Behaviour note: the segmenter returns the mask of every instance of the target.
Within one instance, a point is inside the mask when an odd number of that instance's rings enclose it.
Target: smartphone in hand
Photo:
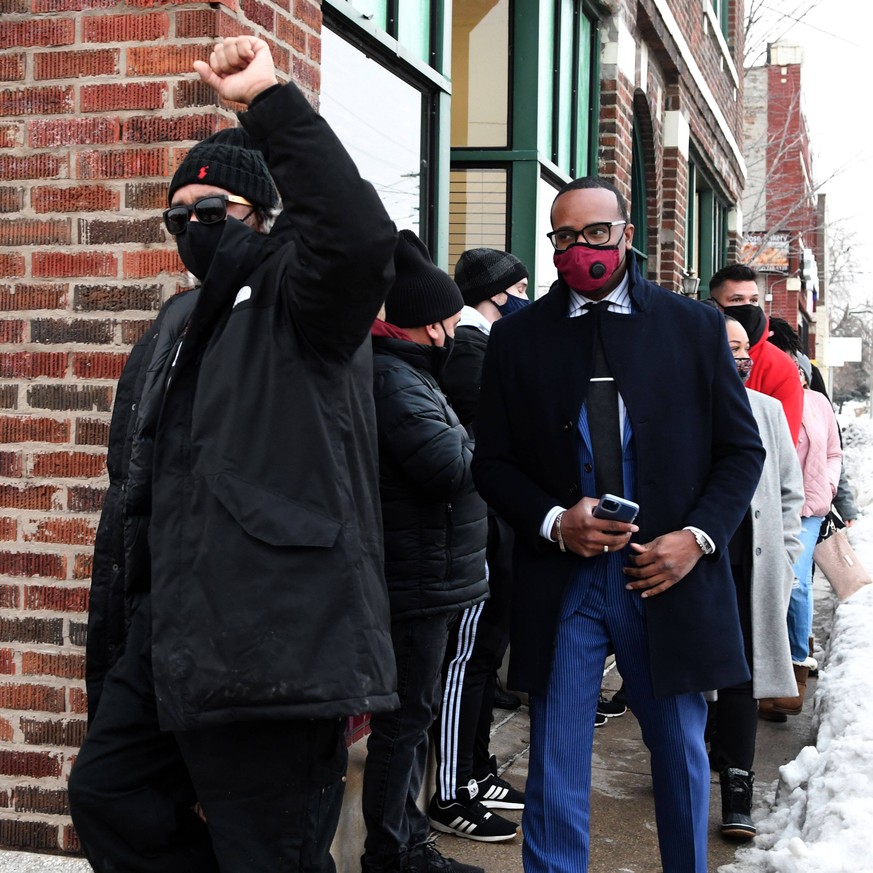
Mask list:
[[[632,523],[639,512],[639,505],[632,501],[610,494],[603,494],[592,512],[595,517],[627,523]]]

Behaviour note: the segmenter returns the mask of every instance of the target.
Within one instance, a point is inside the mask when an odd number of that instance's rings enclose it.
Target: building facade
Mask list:
[[[182,265],[161,221],[168,179],[191,144],[234,121],[233,106],[220,104],[190,71],[193,59],[207,57],[214,38],[251,32],[269,41],[281,73],[294,79],[340,134],[400,227],[411,227],[427,242],[439,263],[451,270],[463,249],[482,245],[511,250],[528,265],[538,295],[556,278],[547,233],[550,204],[559,187],[575,176],[598,173],[613,180],[630,202],[637,252],[649,277],[678,293],[689,273],[705,284],[738,248],[746,168],[742,152],[742,0],[299,0],[1,0],[0,34],[0,549],[0,847],[75,853],[79,847],[67,814],[65,783],[85,729],[84,654],[92,542],[106,485],[105,452],[115,384],[129,350],[166,298],[183,287]]]
[[[748,168],[748,179],[743,198],[744,242],[740,259],[758,269],[764,309],[770,314],[784,319],[796,329],[809,356],[822,362],[828,331],[826,304],[827,225],[826,198],[815,181],[810,150],[810,139],[802,102],[802,50],[797,46],[770,44],[765,65],[746,70],[744,147]]]

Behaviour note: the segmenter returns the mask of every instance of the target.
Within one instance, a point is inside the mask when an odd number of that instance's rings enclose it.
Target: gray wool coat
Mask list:
[[[786,617],[794,575],[792,567],[802,548],[798,537],[801,527],[800,514],[804,499],[802,472],[781,403],[773,398],[753,390],[748,390],[749,399],[767,454],[760,480],[751,502],[753,565],[751,585],[752,639],[753,662],[752,669],[753,695],[756,699],[796,696],[797,692],[789,646]]]

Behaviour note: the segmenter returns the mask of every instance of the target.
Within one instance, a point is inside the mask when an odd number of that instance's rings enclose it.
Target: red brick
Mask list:
[[[299,21],[311,30],[315,32],[321,32],[322,16],[320,6],[310,0],[294,0],[294,18]]]
[[[23,487],[19,487],[12,485],[0,484],[0,507],[20,509],[39,510],[49,510],[53,508],[53,498],[59,489],[46,485],[31,485]]]
[[[77,144],[114,144],[120,141],[120,126],[117,118],[109,117],[89,118],[34,120],[29,123],[29,142],[31,148],[46,148]]]
[[[119,49],[102,49],[90,51],[73,51],[65,50],[36,53],[34,57],[34,80],[70,79],[118,75]]]
[[[67,171],[68,161],[66,157],[50,153],[40,153],[24,157],[0,155],[0,177],[5,181],[16,179],[28,180],[33,179],[44,180],[50,178],[57,178]]]
[[[46,610],[60,612],[86,613],[88,606],[89,587],[61,587],[53,585],[49,586],[25,586],[24,597],[24,609],[29,611],[38,610]]]
[[[33,12],[56,12],[92,10],[102,8],[109,8],[117,5],[117,0],[31,0]]]
[[[12,649],[0,649],[0,674],[7,675],[16,675],[15,653]],[[11,598],[6,594],[7,590],[18,592],[18,589],[11,586],[3,586],[0,592],[1,601],[4,605],[4,608],[18,608],[17,598],[16,596],[14,604]]]
[[[73,579],[90,579],[93,572],[93,552],[76,556],[74,564],[73,575]]]
[[[16,518],[4,517],[0,519],[0,538],[4,541],[15,541],[17,538],[17,532],[18,526]]]
[[[59,555],[35,552],[14,552],[2,551],[0,555],[0,572],[10,576],[23,577],[32,577],[36,576],[60,579],[65,578],[65,562],[63,557]]]
[[[15,53],[0,56],[0,81],[10,81],[23,80],[25,76],[25,53]]]
[[[0,276],[11,277],[16,276],[23,276],[25,272],[25,261],[24,257],[20,255],[0,254]]]
[[[303,53],[306,46],[306,32],[295,22],[280,16],[278,20],[276,34],[277,38],[291,46],[291,48],[298,52]]]
[[[162,273],[178,274],[184,272],[184,268],[176,248],[162,250],[156,249],[134,252],[123,252],[122,273],[125,278],[134,279],[158,276]]]
[[[12,803],[15,812],[31,812],[55,815],[69,815],[68,793],[63,789],[50,789],[28,785],[20,785],[14,788]]]
[[[20,727],[24,736],[24,742],[29,745],[52,746],[67,746],[79,749],[83,741],[86,730],[86,721],[82,719],[71,719],[62,721],[30,718],[21,717],[20,722]]]
[[[85,656],[80,654],[65,654],[34,652],[27,651],[22,654],[22,675],[42,675],[52,676],[69,679],[85,679]]]
[[[12,725],[6,718],[0,718],[0,741],[5,742],[11,742],[14,736],[14,730]],[[8,806],[7,802],[0,805]]]
[[[0,409],[18,409],[18,386],[15,384],[2,384],[0,387]]]
[[[186,80],[174,84],[174,103],[177,108],[204,107],[218,106],[221,102],[214,90],[204,83],[199,78]]]
[[[55,45],[72,45],[75,40],[75,21],[71,18],[61,18],[57,19],[33,19],[22,21],[0,21],[0,45],[20,48],[36,46],[43,47]]]
[[[44,443],[65,443],[70,441],[70,422],[47,418],[1,416],[0,421],[0,443]]]
[[[125,204],[128,209],[164,209],[168,206],[167,197],[168,186],[166,182],[139,182],[127,184],[125,188]]]
[[[38,453],[33,456],[32,476],[38,477],[88,478],[101,475],[105,470],[105,455],[74,451],[70,452],[57,451],[46,453]]]
[[[39,778],[48,777],[59,777],[61,773],[60,756],[44,752],[29,752],[9,750],[2,750],[0,754],[0,773],[12,776],[27,776]]]
[[[117,382],[128,356],[123,353],[95,352],[73,352],[72,367],[74,376],[87,379],[111,379]]]
[[[64,689],[40,684],[2,684],[0,688],[0,708],[6,709],[54,712],[64,712]]]
[[[126,76],[159,76],[189,74],[193,72],[193,60],[208,61],[211,50],[211,45],[191,44],[182,46],[164,45],[159,46],[133,47],[128,48]]]
[[[125,321],[121,322],[121,340],[124,345],[133,345],[142,337],[152,324],[152,319],[141,319],[134,321]]]
[[[0,213],[4,213],[17,212],[21,211],[24,201],[24,193],[20,187],[0,187]],[[13,145],[5,145],[0,144],[0,147],[13,147]],[[0,124],[0,132],[4,126]],[[2,133],[0,133],[0,139],[2,139]]]
[[[76,687],[69,688],[70,704],[70,712],[78,714],[87,714],[87,697],[86,693],[83,689]]]
[[[180,141],[199,141],[209,136],[218,129],[217,119],[213,115],[195,114],[196,115],[163,117],[149,116],[140,116],[127,119],[123,124],[122,141],[128,143],[138,143],[149,144],[157,142]]]
[[[12,478],[20,478],[23,474],[23,459],[21,453],[15,452],[0,451],[0,476]]]
[[[80,89],[81,112],[103,112],[115,110],[137,110],[160,109],[165,107],[168,93],[168,86],[162,82],[84,85]]]
[[[98,185],[81,185],[69,187],[56,187],[46,186],[34,187],[31,193],[31,204],[36,213],[56,212],[88,212],[117,210],[120,203],[120,192]],[[106,119],[102,119],[97,123],[103,123]]]
[[[32,256],[32,276],[39,278],[90,276],[113,277],[117,275],[117,259],[113,254],[106,252],[83,252],[79,253],[47,252],[34,252]]]
[[[82,41],[88,43],[106,43],[117,44],[123,42],[143,42],[168,39],[169,33],[169,16],[162,11],[137,15],[95,15],[83,17],[81,23]],[[177,33],[177,37],[182,35]]]
[[[42,245],[55,244],[68,245],[71,241],[71,227],[68,219],[41,220],[28,218],[16,219],[0,219],[0,244],[7,246],[21,247],[31,245]]]
[[[39,309],[59,309],[64,307],[67,286],[63,284],[31,284],[19,283],[13,286],[0,286],[0,311],[29,311]]]
[[[33,87],[15,90],[9,89],[0,90],[0,116],[42,115],[51,114],[63,114],[72,112],[74,107],[74,95],[73,88],[69,86],[48,86],[44,87]]]
[[[78,836],[72,824],[65,824],[61,830],[61,848],[66,852],[77,855],[82,854],[82,847]]]
[[[59,843],[58,825],[43,822],[28,820],[7,820],[0,821],[0,845],[7,849],[18,849],[33,852],[57,852]]]
[[[169,172],[169,163],[166,150],[157,148],[82,152],[77,158],[77,177],[81,179],[128,179],[136,177],[167,176]]]
[[[269,6],[256,0],[240,0],[240,6],[247,19],[265,30],[269,33],[275,33],[275,11]]]
[[[0,343],[19,343],[23,342],[24,334],[24,322],[19,320],[0,320]]]
[[[0,378],[19,378],[30,379],[40,377],[62,378],[66,374],[69,355],[65,352],[2,352],[0,356]]]
[[[52,518],[38,521],[34,530],[27,530],[23,538],[25,542],[36,542],[54,544],[92,545],[94,541],[95,527],[85,519],[77,518]]]
[[[74,512],[96,513],[102,509],[106,494],[106,489],[86,486],[71,486],[68,490],[68,510]],[[105,438],[101,445],[106,446],[107,441]],[[87,444],[99,444],[95,442]],[[108,436],[108,425],[106,431]]]

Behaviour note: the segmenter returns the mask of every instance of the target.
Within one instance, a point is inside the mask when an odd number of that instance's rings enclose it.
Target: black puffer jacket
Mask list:
[[[264,92],[240,118],[263,152],[285,206],[277,231],[267,236],[229,218],[211,266],[197,294],[166,305],[155,343],[128,366],[136,409],[134,421],[114,427],[113,440],[126,439],[121,455],[130,454],[124,494],[106,507],[106,530],[116,532],[110,548],[117,554],[118,513],[124,513],[124,553],[128,590],[150,589],[153,625],[152,656],[159,721],[164,730],[184,730],[239,720],[325,718],[394,709],[397,703],[388,600],[384,583],[369,328],[392,283],[396,231],[371,185],[364,182],[334,134],[292,84]],[[105,664],[112,656],[101,640],[124,640],[117,602],[117,577],[94,573],[95,594],[105,607],[90,625],[89,666]],[[140,550],[147,541],[149,562]]]
[[[393,618],[460,610],[486,598],[488,589],[485,574],[486,506],[474,489],[471,472],[473,442],[447,402],[433,375],[433,349],[394,337],[374,336],[374,390],[379,438],[380,486],[385,542],[385,569]]]

